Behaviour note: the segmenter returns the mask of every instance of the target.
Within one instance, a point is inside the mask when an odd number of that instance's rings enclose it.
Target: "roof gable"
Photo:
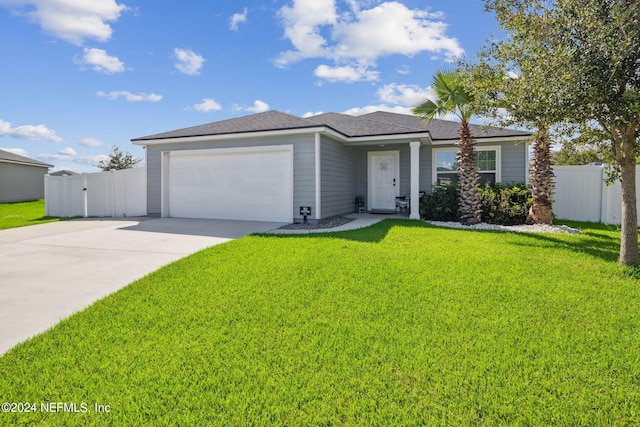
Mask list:
[[[12,153],[4,150],[0,150],[0,162],[21,164],[33,166],[44,167],[49,168],[54,166],[34,159]]]
[[[318,124],[328,126],[347,136],[352,137],[379,136],[409,134],[423,132],[428,132],[428,128],[424,127],[420,128],[406,126],[401,123],[397,123],[371,120],[364,116],[354,116],[345,114],[333,113],[327,113],[316,116],[309,117],[308,120]]]

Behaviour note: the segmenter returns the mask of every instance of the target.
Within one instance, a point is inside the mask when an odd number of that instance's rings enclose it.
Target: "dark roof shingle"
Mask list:
[[[429,131],[433,140],[445,140],[458,138],[459,122],[435,119],[427,124],[420,118],[416,116],[386,112],[380,111],[367,114],[358,117],[365,118],[376,121],[395,124],[399,126],[405,126]],[[531,133],[519,130],[470,124],[471,130],[475,138],[492,137],[521,136],[527,136]]]
[[[242,117],[230,119],[198,126],[181,129],[133,139],[132,141],[139,141],[188,137],[248,133],[254,132],[312,128],[320,126],[326,126],[348,137],[384,136],[421,133],[429,133],[433,140],[441,140],[458,139],[459,122],[440,120],[433,120],[427,124],[423,120],[416,116],[379,111],[358,116],[336,113],[326,113],[306,118],[302,118],[274,110]],[[518,136],[527,136],[531,133],[517,130],[483,126],[471,124],[471,130],[476,138]]]
[[[314,127],[314,124],[309,122],[304,119],[285,113],[273,110],[271,111],[200,125],[133,139],[132,141],[175,138],[230,134],[276,130],[297,129],[309,127]]]

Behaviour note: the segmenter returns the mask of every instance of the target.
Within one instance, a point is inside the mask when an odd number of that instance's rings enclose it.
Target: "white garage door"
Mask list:
[[[291,145],[278,146],[226,149],[172,151],[164,158],[163,171],[165,187],[163,196],[164,216],[191,218],[199,218],[291,222],[293,215],[293,149]]]

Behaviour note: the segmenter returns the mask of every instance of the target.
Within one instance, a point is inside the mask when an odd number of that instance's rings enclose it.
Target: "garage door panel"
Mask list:
[[[257,220],[291,222],[293,211],[292,174],[292,149],[281,150],[229,152],[225,150],[219,153],[214,150],[171,156],[169,163],[169,215],[175,217]]]

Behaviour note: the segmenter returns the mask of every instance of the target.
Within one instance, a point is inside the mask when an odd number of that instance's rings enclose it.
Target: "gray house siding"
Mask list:
[[[350,213],[354,211],[354,199],[357,194],[356,177],[356,149],[353,147],[348,147],[341,143],[322,136],[321,144],[321,217],[328,217],[346,213]]]
[[[432,160],[433,156],[432,151],[430,146],[426,146],[420,148],[420,168],[419,187],[419,191],[423,191],[428,194],[432,192]]]
[[[356,182],[356,195],[363,195],[367,198],[368,186],[368,167],[367,152],[370,151],[370,148],[364,147],[355,147],[355,160]]]
[[[296,135],[290,136],[251,138],[178,143],[173,143],[148,145],[146,149],[147,175],[148,190],[147,195],[148,216],[160,216],[162,211],[162,178],[162,151],[192,150],[222,148],[252,147],[270,145],[293,145],[294,168],[294,198],[293,203],[294,209],[293,218],[300,218],[298,208],[300,206],[311,206],[315,212],[315,140],[313,135]]]
[[[501,148],[502,164],[502,183],[510,183],[525,182],[526,178],[526,168],[527,144],[523,143],[516,144],[510,143],[503,143]]]
[[[44,176],[48,171],[47,167],[34,166],[0,162],[0,202],[14,202],[40,199],[44,198]]]
[[[400,169],[400,181],[399,196],[409,195],[411,190],[411,176],[410,147],[408,144],[401,144],[396,149],[400,151],[400,157],[399,161]]]

